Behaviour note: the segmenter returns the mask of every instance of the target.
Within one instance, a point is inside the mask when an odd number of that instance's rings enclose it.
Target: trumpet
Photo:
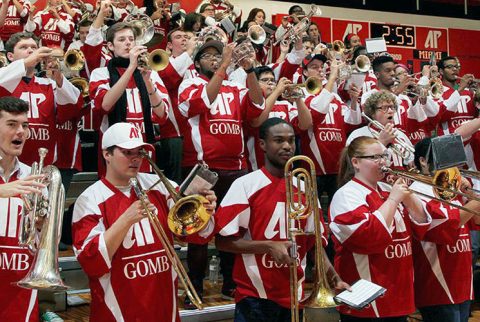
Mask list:
[[[155,214],[147,207],[148,197],[146,191],[144,191],[136,178],[130,178],[130,185],[134,190],[137,197],[140,201],[154,230],[161,242],[165,250],[165,252],[175,271],[179,277],[179,280],[192,303],[199,309],[203,309],[203,304],[191,282],[179,258],[170,242],[168,237],[159,220],[157,214]]]
[[[48,290],[53,291],[61,291],[70,288],[64,284],[59,274],[58,259],[58,245],[60,241],[61,231],[64,209],[64,205],[65,195],[62,183],[60,172],[57,168],[51,165],[43,168],[45,158],[48,150],[41,147],[38,151],[40,159],[38,163],[34,162],[32,166],[31,174],[45,174],[45,181],[48,186],[48,198],[36,194],[32,195],[22,196],[24,203],[24,210],[19,228],[19,244],[28,248],[35,256],[30,269],[23,279],[16,283],[17,285],[24,288]],[[37,225],[41,218],[45,218],[40,233],[37,244]]]
[[[85,58],[82,51],[78,49],[71,49],[67,51],[63,57],[64,63],[65,61],[65,66],[71,70],[79,71],[79,70],[83,69],[85,61]]]
[[[319,309],[323,309],[335,307],[334,294],[329,285],[327,280],[326,267],[323,254],[321,236],[321,227],[317,193],[315,166],[312,160],[305,156],[301,155],[290,158],[285,165],[284,170],[284,175],[286,183],[286,193],[287,229],[292,245],[290,249],[290,256],[294,259],[290,265],[290,286],[291,308],[291,321],[300,322],[299,311],[297,265],[297,249],[296,236],[308,234],[300,227],[300,220],[306,220],[309,216],[313,216],[314,224],[315,246],[315,256],[314,287],[310,296],[301,302],[306,308]],[[294,161],[305,161],[308,165],[309,169],[301,168],[293,168]]]
[[[408,87],[405,94],[412,96],[417,96],[420,98],[426,98],[429,94],[435,99],[440,99],[443,94],[443,84],[439,78],[433,78],[429,80],[429,83],[424,85],[416,84]]]
[[[480,198],[469,195],[460,190],[461,180],[461,175],[459,169],[456,167],[435,171],[434,177],[416,173],[412,173],[408,171],[396,170],[386,167],[382,167],[382,171],[400,177],[410,180],[420,182],[430,186],[433,188],[434,196],[418,191],[409,188],[411,192],[425,197],[433,199],[453,207],[466,211],[475,215],[480,215],[480,214],[470,209],[456,203],[450,202],[458,196],[461,196],[471,200],[475,200],[480,202]]]
[[[304,83],[298,84],[293,84],[287,85],[285,90],[282,94],[284,99],[296,99],[302,97],[306,97],[302,89],[305,88],[308,93],[314,95],[318,94],[322,88],[322,83],[321,79],[317,78],[318,77],[310,76]]]
[[[323,13],[319,6],[312,4],[310,12],[304,17],[296,24],[287,29],[285,33],[274,43],[274,46],[278,45],[281,41],[282,43],[289,42],[294,42],[302,37],[302,34],[309,28],[310,22],[311,17],[315,16],[319,16]]]
[[[138,66],[142,68],[149,69],[157,72],[163,70],[168,66],[169,62],[169,54],[165,50],[157,49],[151,52],[142,54],[138,58]]]
[[[414,154],[415,151],[413,147],[400,136],[399,137],[398,132],[396,132],[396,136],[394,141],[390,147],[395,154],[404,159],[408,158],[409,156]],[[374,138],[378,139],[382,130],[384,130],[384,126],[378,121],[372,119],[363,112],[362,111],[362,115],[369,123],[368,128]]]
[[[0,52],[0,68],[4,67],[8,65],[8,61],[6,56],[4,52]]]
[[[89,84],[87,79],[80,77],[74,77],[69,80],[71,84],[78,88],[83,98],[85,98],[89,96]]]

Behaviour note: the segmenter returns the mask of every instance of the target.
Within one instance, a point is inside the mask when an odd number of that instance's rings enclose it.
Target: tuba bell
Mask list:
[[[255,44],[259,45],[264,43],[266,39],[266,31],[259,25],[252,25],[248,30],[247,36],[250,41]]]
[[[24,203],[24,211],[19,229],[19,244],[22,246],[27,246],[29,250],[35,253],[31,268],[24,278],[17,283],[18,286],[30,289],[38,289],[52,291],[60,291],[70,288],[64,284],[59,274],[58,259],[58,245],[60,241],[62,223],[63,219],[65,193],[61,178],[60,171],[55,167],[51,165],[43,168],[43,163],[48,150],[44,148],[39,148],[40,162],[32,164],[32,174],[44,174],[48,192],[48,199],[37,194],[22,196]],[[44,217],[39,239],[37,246],[37,226]]]

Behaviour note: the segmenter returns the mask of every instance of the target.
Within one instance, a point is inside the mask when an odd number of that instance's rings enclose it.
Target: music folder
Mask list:
[[[377,298],[385,293],[386,289],[379,285],[363,279],[360,279],[351,285],[351,291],[345,290],[333,298],[336,302],[345,304],[355,309],[360,310],[365,307]]]

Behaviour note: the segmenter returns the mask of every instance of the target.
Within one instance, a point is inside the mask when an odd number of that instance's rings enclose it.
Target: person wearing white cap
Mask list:
[[[147,208],[156,213],[171,243],[174,239],[167,228],[167,215],[174,202],[163,183],[155,184],[158,180],[158,176],[153,174],[138,173],[143,160],[140,154],[141,149],[154,149],[151,145],[144,142],[141,134],[133,124],[121,122],[113,125],[105,132],[102,141],[102,154],[106,163],[106,175],[83,192],[77,200],[74,208],[72,228],[74,250],[78,260],[89,279],[92,298],[90,320],[95,321],[157,321],[160,316],[162,321],[180,321],[177,306],[177,276],[161,242],[148,221],[145,211],[129,183],[130,179],[136,177],[141,187],[148,188],[148,197]],[[196,234],[187,237],[188,242],[208,243],[215,224],[212,216],[205,228]],[[204,206],[213,214],[216,204],[216,197],[213,191],[201,191],[210,202]]]

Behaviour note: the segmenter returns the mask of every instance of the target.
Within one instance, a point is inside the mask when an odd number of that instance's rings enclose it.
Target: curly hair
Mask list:
[[[369,97],[366,101],[364,105],[364,112],[368,117],[372,118],[375,113],[377,109],[378,104],[382,102],[391,102],[395,104],[396,106],[396,97],[390,92],[383,90],[376,92]]]

